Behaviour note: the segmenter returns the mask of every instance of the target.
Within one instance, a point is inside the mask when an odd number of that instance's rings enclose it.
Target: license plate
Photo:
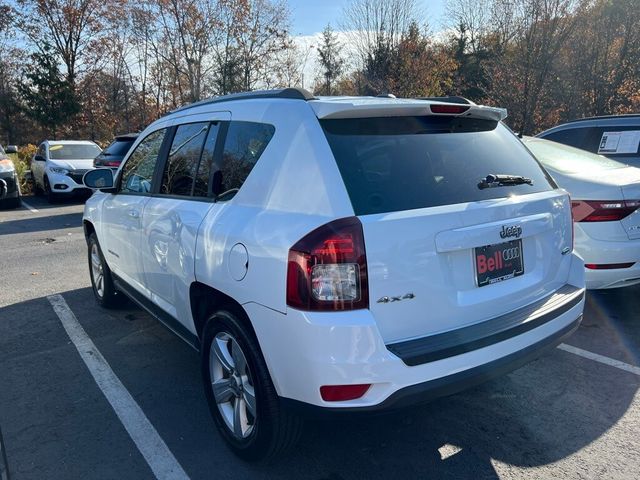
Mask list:
[[[475,268],[478,288],[484,286],[510,279],[524,274],[524,268],[522,254],[522,240],[518,239],[503,243],[479,247],[475,248]]]

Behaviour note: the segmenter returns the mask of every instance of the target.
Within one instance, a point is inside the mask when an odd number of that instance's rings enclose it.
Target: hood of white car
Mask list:
[[[48,163],[50,165],[48,166],[64,168],[69,170],[88,169],[93,169],[93,159],[71,160],[56,160],[50,159]]]

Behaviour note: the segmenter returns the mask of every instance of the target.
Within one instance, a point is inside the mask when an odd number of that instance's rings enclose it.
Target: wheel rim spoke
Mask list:
[[[257,413],[256,410],[256,404],[255,393],[253,387],[247,384],[243,385],[243,392],[242,397],[246,405],[247,411],[249,413],[255,418]]]
[[[229,353],[226,345],[227,341],[218,337],[216,337],[212,343],[212,349],[215,356],[217,360],[225,371],[228,373],[234,371],[234,363],[232,358]]]
[[[231,353],[235,367],[235,368],[239,375],[246,375],[246,360],[242,351],[236,341],[232,340],[231,342]]]
[[[234,397],[235,393],[231,386],[231,379],[220,379],[213,382],[212,385],[214,396],[218,404],[228,402]]]
[[[244,437],[244,431],[243,424],[244,416],[243,407],[244,401],[240,398],[236,398],[234,403],[233,420],[233,428],[234,434],[240,438]]]

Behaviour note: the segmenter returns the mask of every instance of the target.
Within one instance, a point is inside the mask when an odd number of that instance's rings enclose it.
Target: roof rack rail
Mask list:
[[[301,88],[282,88],[284,89],[250,91],[209,98],[180,107],[169,112],[174,113],[205,105],[213,104],[236,100],[249,99],[264,99],[268,98],[275,99],[287,99],[302,100],[306,101],[315,99],[314,95],[305,89]]]
[[[636,118],[640,117],[640,114],[620,114],[618,115],[606,115],[586,117],[577,119],[569,120],[562,123],[571,123],[589,120],[611,119],[620,118]]]
[[[395,99],[397,98],[394,94],[390,93],[384,93],[376,95],[377,98],[388,98]]]
[[[420,100],[437,101],[446,103],[467,104],[471,105],[475,105],[475,103],[463,97],[459,96],[445,96],[441,97],[420,97],[416,99]]]

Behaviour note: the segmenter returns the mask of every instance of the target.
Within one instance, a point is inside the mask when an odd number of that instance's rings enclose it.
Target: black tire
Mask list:
[[[21,199],[22,198],[18,196],[18,197],[0,200],[0,209],[12,209],[19,208],[22,204]]]
[[[114,285],[110,269],[106,263],[95,233],[93,233],[89,236],[88,245],[88,263],[93,293],[99,305],[105,308],[113,308],[119,306],[121,298]],[[98,262],[99,266],[94,267],[94,259]],[[93,258],[94,253],[98,258]],[[102,276],[98,275],[98,270]]]
[[[205,393],[211,414],[219,432],[232,451],[239,457],[247,461],[267,461],[283,454],[296,444],[302,432],[302,419],[282,406],[271,380],[266,364],[254,335],[245,325],[241,318],[248,322],[243,312],[234,307],[219,310],[209,317],[203,332],[201,353],[202,371]],[[222,374],[213,372],[210,356],[214,341],[218,342],[217,337],[229,335],[239,346],[247,365],[245,388],[239,387],[239,396],[245,396],[249,383],[254,392],[256,416],[251,416],[246,401],[240,404],[245,406],[245,418],[250,426],[250,431],[245,438],[239,438],[224,419],[213,392],[212,383],[213,376],[218,377]],[[230,402],[235,413],[237,399],[232,396]],[[231,356],[232,346],[226,352]]]
[[[33,191],[35,196],[41,196],[44,194],[44,190],[43,189],[34,178],[33,181]]]
[[[48,178],[45,175],[44,180],[44,192],[46,197],[49,204],[55,203],[58,199],[58,196],[53,192],[52,192]]]

